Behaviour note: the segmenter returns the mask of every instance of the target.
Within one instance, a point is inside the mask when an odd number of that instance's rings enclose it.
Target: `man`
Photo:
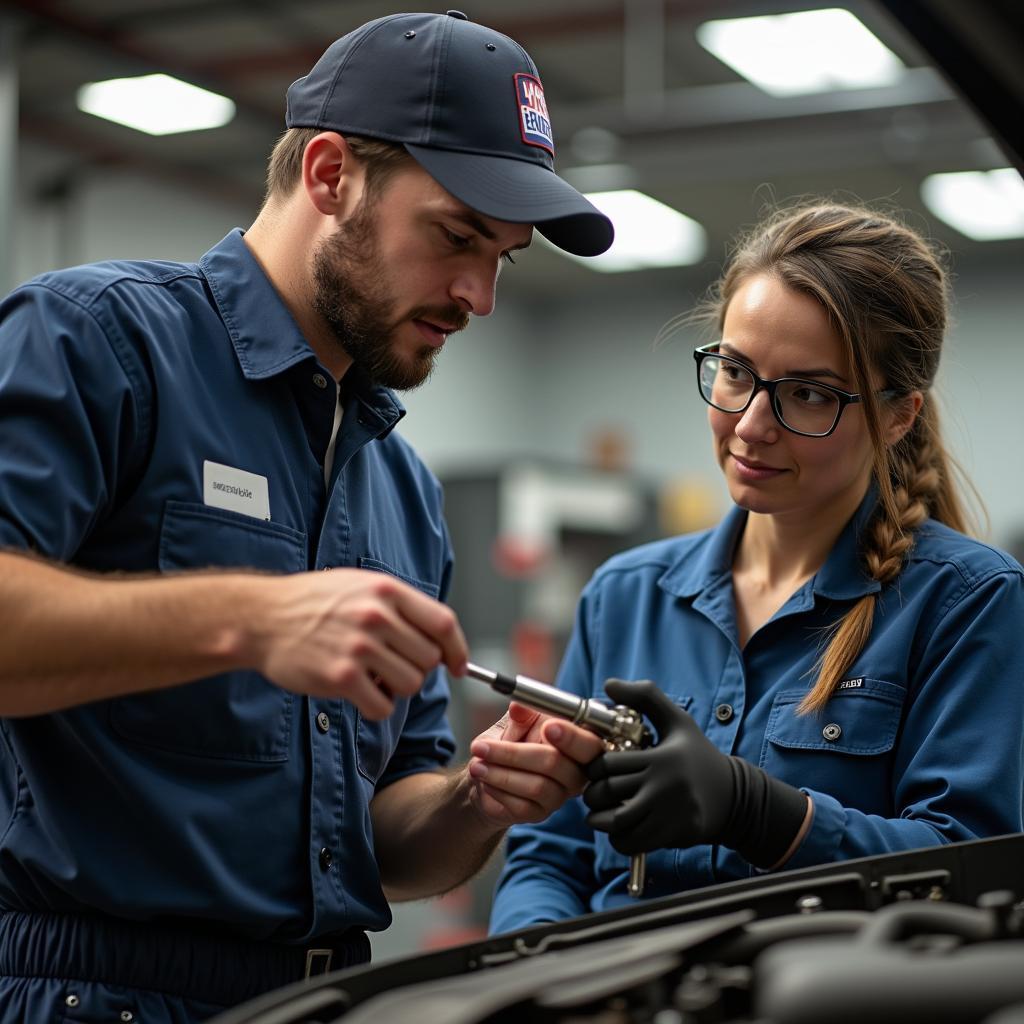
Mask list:
[[[393,429],[403,411],[390,390],[422,383],[449,334],[491,311],[500,263],[531,242],[532,225],[569,251],[595,255],[611,244],[611,224],[557,175],[542,88],[534,63],[514,41],[452,13],[381,18],[338,40],[288,94],[287,131],[272,155],[267,199],[250,231],[232,233],[195,264],[106,263],[43,276],[16,290],[0,309],[0,555],[0,728],[0,1020],[201,1020],[271,987],[367,959],[366,930],[388,926],[387,901],[441,893],[474,873],[511,823],[540,820],[584,786],[580,765],[598,751],[595,737],[517,708],[475,742],[469,766],[442,772],[453,751],[441,665],[460,675],[469,655],[456,618],[442,603],[453,563],[437,483]]]

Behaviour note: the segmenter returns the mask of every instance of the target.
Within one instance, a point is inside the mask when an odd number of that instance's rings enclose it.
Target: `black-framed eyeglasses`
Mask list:
[[[787,430],[801,436],[826,437],[835,430],[843,411],[848,405],[861,402],[863,397],[814,380],[791,377],[768,380],[761,378],[742,362],[718,353],[719,342],[695,348],[699,393],[710,406],[727,413],[743,413],[761,389],[767,391],[771,408],[778,423]],[[885,399],[897,396],[900,392],[892,388],[876,392],[878,397]]]

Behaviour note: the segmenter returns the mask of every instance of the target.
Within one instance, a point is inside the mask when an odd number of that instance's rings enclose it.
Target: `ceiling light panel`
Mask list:
[[[637,190],[619,190],[587,193],[587,198],[613,221],[616,238],[608,251],[596,257],[577,257],[567,253],[562,253],[593,270],[612,273],[654,268],[691,265],[700,261],[706,253],[707,245],[706,233],[702,225],[684,214]]]
[[[987,171],[973,171],[933,174],[926,178],[921,185],[921,196],[928,209],[946,223],[967,237],[980,242],[1024,237],[1024,180],[1013,167]]]
[[[78,89],[77,106],[85,112],[152,135],[164,135],[219,127],[229,122],[235,115],[235,104],[229,99],[164,74],[150,75],[90,83]]]
[[[773,96],[789,96],[838,90],[888,86],[897,82],[906,66],[848,10],[834,8],[777,15],[710,21],[699,25],[695,35],[702,46],[749,81]]]

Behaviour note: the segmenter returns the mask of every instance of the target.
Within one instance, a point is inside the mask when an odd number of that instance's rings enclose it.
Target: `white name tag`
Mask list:
[[[270,517],[268,481],[266,477],[204,459],[203,467],[204,485],[204,503],[209,506],[234,511],[268,521]]]

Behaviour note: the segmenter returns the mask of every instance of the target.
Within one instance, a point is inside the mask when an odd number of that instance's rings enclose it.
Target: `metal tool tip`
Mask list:
[[[490,683],[494,682],[497,677],[497,673],[486,669],[472,663],[467,663],[466,672],[466,676]]]

